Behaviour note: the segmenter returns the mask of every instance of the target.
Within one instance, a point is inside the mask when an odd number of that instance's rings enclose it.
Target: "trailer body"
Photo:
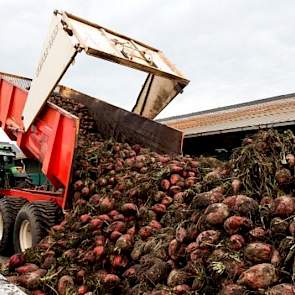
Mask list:
[[[28,190],[10,190],[0,191],[1,195],[21,197],[31,201],[38,200],[53,201],[62,207],[65,207],[65,197],[68,192],[69,183],[74,152],[77,141],[79,126],[79,122],[78,118],[58,107],[48,102],[46,106],[38,115],[29,129],[25,132],[20,128],[22,121],[22,114],[28,95],[28,91],[17,86],[1,77],[0,82],[0,122],[1,126],[10,139],[16,141],[18,146],[28,157],[32,157],[38,160],[42,163],[42,171],[54,186],[57,190],[62,189],[61,193],[44,193],[44,191]]]

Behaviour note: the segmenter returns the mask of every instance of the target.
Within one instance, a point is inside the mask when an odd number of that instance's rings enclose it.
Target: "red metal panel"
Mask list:
[[[64,197],[60,204],[64,207],[66,204],[66,200],[71,173],[72,165],[79,127],[79,122],[78,118],[72,115],[52,104],[48,103],[46,105],[36,118],[27,132],[23,132],[22,114],[28,93],[24,90],[13,85],[6,80],[0,79],[0,116],[1,126],[11,139],[16,139],[19,146],[26,155],[36,157],[42,164],[42,170],[47,177],[56,188],[62,188]],[[40,194],[32,193],[32,200],[39,200]],[[42,193],[43,198],[49,198]],[[28,200],[29,196],[25,195]]]
[[[6,196],[19,198],[23,198],[31,202],[38,200],[39,201],[48,201],[53,202],[62,207],[63,203],[63,195],[61,194],[53,193],[44,191],[32,190],[28,190],[8,189],[3,189],[5,190],[0,190],[0,195],[2,196]]]
[[[0,115],[1,127],[6,121],[11,101],[11,99],[13,91],[13,85],[8,83],[4,80],[1,79],[0,82],[0,104],[1,106],[0,111]]]
[[[1,78],[0,87],[0,119],[2,128],[7,132],[8,136],[12,139],[16,139],[15,134],[13,134],[9,128],[8,128],[10,124],[15,127],[22,128],[22,114],[26,100],[27,96],[27,92],[15,86],[9,82]]]
[[[13,89],[13,94],[10,107],[9,109],[8,118],[12,120],[16,125],[22,128],[23,127],[22,118],[22,114],[27,97],[27,93],[23,90],[19,88],[16,86],[14,86]]]
[[[70,118],[65,116],[61,116],[60,120],[60,124],[58,126],[53,147],[52,157],[51,158],[49,168],[48,175],[56,178],[64,184],[65,190],[65,196],[63,205],[63,209],[66,205],[66,198],[68,195],[68,185],[70,181],[72,169],[72,163],[74,156],[75,149],[77,140],[79,127],[78,124],[78,120],[74,121]]]

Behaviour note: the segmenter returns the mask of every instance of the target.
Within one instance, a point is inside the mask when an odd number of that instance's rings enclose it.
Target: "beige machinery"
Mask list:
[[[161,51],[134,39],[115,32],[101,26],[75,16],[66,12],[55,11],[50,26],[41,57],[39,61],[35,75],[33,79],[23,114],[24,129],[27,130],[38,113],[67,70],[74,60],[80,54],[84,54],[116,63],[142,71],[147,72],[147,77],[137,99],[133,112],[142,116],[152,119],[164,109],[172,100],[189,82],[180,72],[165,56]]]

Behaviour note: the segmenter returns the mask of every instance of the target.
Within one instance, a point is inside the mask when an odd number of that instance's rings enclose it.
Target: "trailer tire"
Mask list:
[[[55,204],[51,202],[37,201],[23,206],[17,215],[14,227],[13,236],[14,248],[16,253],[22,252],[26,249],[31,247],[39,243],[46,235],[50,228],[58,222],[61,216],[61,209]]]
[[[0,253],[3,254],[9,254],[13,253],[13,232],[15,220],[17,215],[19,211],[27,201],[25,199],[17,198],[9,198],[5,197],[1,199],[0,200]]]

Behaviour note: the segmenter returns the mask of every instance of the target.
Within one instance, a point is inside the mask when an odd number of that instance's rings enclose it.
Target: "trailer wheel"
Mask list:
[[[13,244],[13,230],[16,217],[18,213],[22,206],[26,203],[26,199],[16,198],[9,198],[3,197],[5,198],[0,199],[0,253],[3,254],[11,254],[13,251],[12,242]]]
[[[24,205],[17,215],[14,227],[13,235],[13,239],[15,252],[22,252],[27,249],[39,243],[46,235],[49,229],[58,222],[61,215],[61,211],[59,207],[53,203],[49,202],[39,201]]]

